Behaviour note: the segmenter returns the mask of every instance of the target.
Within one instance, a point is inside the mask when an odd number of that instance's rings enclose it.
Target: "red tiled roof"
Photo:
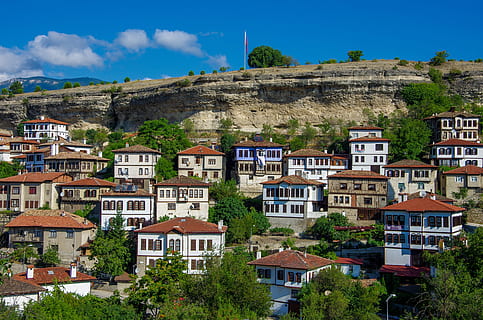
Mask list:
[[[455,174],[474,175],[479,175],[483,174],[483,168],[472,165],[469,165],[462,167],[451,170],[442,173],[446,175],[449,174]]]
[[[306,254],[302,252],[294,250],[286,250],[247,263],[251,265],[272,266],[286,268],[306,270],[310,270],[325,266],[330,265],[334,263],[334,261],[310,254]]]
[[[0,296],[11,296],[38,293],[47,290],[42,287],[36,284],[29,283],[22,281],[17,280],[8,277],[4,277],[1,281],[0,288]]]
[[[209,187],[210,185],[211,184],[192,178],[181,175],[167,180],[165,180],[159,183],[155,184],[155,186],[196,186]]]
[[[194,147],[178,152],[178,154],[193,155],[200,155],[198,154],[205,155],[224,155],[224,153],[215,150],[207,147],[205,146],[199,145]]]
[[[282,145],[274,142],[266,141],[257,141],[247,140],[249,141],[244,141],[233,145],[232,147],[278,147],[282,148],[284,146]]]
[[[291,175],[289,176],[284,176],[280,178],[263,182],[260,184],[269,185],[279,184],[283,182],[284,182],[288,184],[295,185],[321,185],[326,184],[315,180],[306,179],[300,176],[295,175]]]
[[[27,173],[0,179],[0,182],[5,182],[28,183],[40,183],[48,181],[52,181],[64,175],[68,175],[64,172],[52,172],[48,173],[34,172],[29,172],[31,173]]]
[[[63,125],[69,125],[69,123],[64,122],[50,118],[44,118],[43,120],[41,119],[34,120],[30,120],[22,122],[22,124],[26,124],[41,123],[53,123]]]
[[[403,266],[396,265],[384,265],[379,269],[379,273],[391,273],[395,275],[395,276],[406,277],[420,277],[423,275],[428,275],[430,271],[430,269],[426,267]]]
[[[37,141],[33,140],[26,140],[22,137],[15,137],[10,140],[10,144],[15,143],[33,144],[41,144]]]
[[[199,233],[204,234],[223,233],[227,231],[227,226],[223,226],[221,231],[218,229],[218,225],[216,224],[188,217],[180,217],[172,219],[166,221],[145,227],[142,229],[137,230],[134,232],[143,233],[160,233],[165,234],[174,231],[184,234],[194,234]]]
[[[69,141],[61,137],[59,137],[58,140],[50,142],[45,143],[41,143],[40,146],[47,147],[48,147],[55,144],[63,146],[67,146],[86,147],[94,147],[91,145],[86,144],[76,141]]]
[[[294,151],[289,154],[285,155],[284,157],[288,158],[293,157],[330,157],[334,156],[318,150],[310,149],[299,149],[301,150]]]
[[[70,269],[63,267],[51,267],[49,268],[35,268],[33,278],[28,280],[26,277],[26,272],[22,272],[14,275],[13,279],[21,281],[35,285],[45,285],[57,283],[68,282],[79,282],[94,281],[96,278],[78,271],[77,270],[76,278],[70,278]]]
[[[136,145],[132,146],[129,146],[127,147],[114,150],[111,151],[114,153],[153,153],[160,154],[162,153],[158,151],[144,146],[142,145]]]
[[[30,210],[20,215],[5,225],[5,226],[10,228],[19,227],[31,227],[54,228],[88,229],[95,228],[94,224],[88,220],[74,214],[60,210]]]
[[[117,184],[109,181],[91,177],[83,179],[61,184],[58,186],[83,186],[102,187],[115,187],[116,185]]]
[[[112,191],[103,193],[102,196],[117,196],[128,197],[126,196],[133,197],[151,197],[156,195],[148,192],[148,191],[141,189],[137,189],[137,190],[133,192],[129,191]]]
[[[430,192],[426,192],[426,196],[425,197],[429,198],[434,197],[436,200],[448,203],[452,203],[451,204],[455,202],[455,200],[441,195]],[[408,200],[417,198],[421,198],[421,194],[420,192],[416,192],[408,195]]]
[[[328,178],[346,178],[367,179],[384,179],[386,180],[390,178],[371,171],[357,170],[346,170],[329,176]]]
[[[480,118],[480,116],[479,115],[467,113],[463,111],[451,111],[447,112],[443,112],[429,117],[427,117],[422,120],[437,118],[451,118],[456,117],[456,116],[469,118],[470,117]]]
[[[66,159],[87,160],[107,161],[109,161],[109,159],[103,158],[98,156],[92,155],[82,152],[59,152],[58,154],[46,157],[45,160],[62,159]]]
[[[415,198],[409,200],[391,205],[381,208],[381,210],[390,211],[395,211],[418,212],[460,212],[466,209],[459,207],[440,201],[427,198]]]
[[[442,141],[435,144],[433,145],[442,146],[483,146],[481,143],[478,143],[473,141],[469,141],[458,139],[447,139],[449,140]]]
[[[368,142],[366,141],[375,142],[387,142],[391,140],[389,139],[378,137],[373,137],[365,136],[367,137],[363,137],[351,139],[350,138],[349,142]]]
[[[335,260],[336,265],[337,264],[348,264],[363,265],[364,261],[362,259],[344,258],[340,257]]]
[[[431,165],[417,160],[405,159],[406,160],[402,160],[383,166],[385,168],[437,168],[437,166]]]
[[[383,128],[374,126],[352,126],[354,127],[349,127],[348,130],[383,130]]]

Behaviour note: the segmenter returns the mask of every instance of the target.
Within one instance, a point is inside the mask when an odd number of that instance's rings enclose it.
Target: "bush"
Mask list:
[[[125,83],[127,83],[131,81],[129,77],[125,77],[124,80]]]
[[[439,51],[441,52],[436,52],[436,55],[432,58],[431,59],[429,64],[433,66],[437,66],[441,65],[446,62],[446,60],[449,55],[446,51]]]
[[[63,88],[66,89],[72,88],[73,86],[71,82],[65,82]]]
[[[191,70],[188,72],[188,76],[193,76],[194,75],[194,71]]]
[[[280,233],[284,236],[289,236],[294,234],[294,230],[290,228],[282,227],[278,227],[274,228],[271,228],[270,231],[271,234],[276,234]]]
[[[122,92],[122,87],[120,86],[112,86],[108,89],[103,89],[102,92],[105,93],[117,93]]]
[[[423,63],[420,61],[418,61],[414,66],[415,69],[418,70],[422,70],[424,67]]]
[[[408,61],[403,59],[404,60],[400,60],[398,63],[398,65],[403,66],[404,66],[408,65]]]
[[[80,87],[81,86],[79,82],[75,82],[73,85],[74,88]]]
[[[191,81],[188,79],[186,78],[177,82],[176,83],[177,86],[180,87],[187,87],[191,86]]]

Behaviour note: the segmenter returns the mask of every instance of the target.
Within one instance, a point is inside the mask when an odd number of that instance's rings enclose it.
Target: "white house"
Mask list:
[[[222,221],[216,224],[187,217],[179,217],[143,228],[135,231],[137,234],[137,272],[139,276],[144,275],[146,268],[155,266],[156,260],[160,259],[174,251],[179,252],[188,263],[188,268],[187,273],[192,274],[200,274],[204,268],[205,256],[208,254],[216,256],[222,256],[225,242],[225,234],[227,227],[223,225]]]
[[[25,140],[55,140],[61,138],[68,139],[69,135],[68,129],[69,125],[68,123],[53,119],[42,116],[37,120],[31,120],[22,122],[24,130],[24,136]]]
[[[47,290],[41,286],[21,281],[8,277],[3,277],[0,286],[0,300],[4,302],[8,306],[18,307],[17,308],[22,311],[24,308],[24,306],[31,302],[35,302],[41,300],[41,294]]]
[[[461,140],[459,139],[449,139],[432,145],[430,157],[431,163],[437,166],[460,167],[471,165],[483,167],[483,145],[478,142]]]
[[[297,297],[304,283],[309,282],[322,270],[331,266],[335,261],[293,250],[285,250],[250,262],[247,264],[255,266],[259,282],[269,285],[270,289],[272,305],[272,310],[274,315],[281,315],[286,314],[291,311],[298,310],[298,304]]]
[[[348,258],[347,258],[340,257],[335,260],[335,263],[339,269],[343,274],[348,275],[354,278],[358,278],[360,276],[361,272],[361,267],[364,263],[362,259]]]
[[[210,184],[204,182],[196,179],[184,176],[179,176],[163,181],[155,185],[156,191],[156,208],[158,217],[167,216],[171,218],[176,217],[185,217],[189,216],[201,220],[208,220],[208,216],[209,200],[208,191]]]
[[[373,171],[380,174],[382,166],[386,165],[389,151],[389,139],[382,138],[382,133],[383,129],[378,127],[350,127],[349,132],[350,138],[349,143],[350,149],[352,170],[358,170]]]
[[[323,215],[324,211],[323,201],[324,199],[324,188],[325,184],[316,180],[311,180],[295,175],[290,176],[285,176],[278,179],[263,182],[263,212],[268,218],[273,227],[289,227],[297,232],[301,232],[305,231],[309,224]]]
[[[138,189],[136,185],[130,184],[123,184],[115,187],[114,191],[108,192],[101,195],[101,203],[102,203],[100,220],[102,229],[104,230],[108,229],[110,221],[120,212],[126,224],[125,226],[125,230],[134,230],[142,227],[143,225],[155,223],[156,219],[154,201],[155,195],[141,189]]]
[[[213,181],[220,181],[224,179],[225,173],[225,154],[223,153],[207,147],[199,145],[182,151],[178,153],[178,175],[181,175],[191,177],[197,177],[202,178],[204,182]]]
[[[422,265],[421,256],[423,251],[436,251],[445,244],[443,243],[460,234],[462,230],[462,214],[465,209],[443,202],[426,197],[422,198],[416,198],[395,204],[387,206],[381,209],[384,213],[385,229],[385,265],[413,266],[418,267]]]

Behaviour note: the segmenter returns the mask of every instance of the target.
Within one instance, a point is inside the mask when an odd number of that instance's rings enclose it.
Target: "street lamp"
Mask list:
[[[386,316],[386,320],[389,320],[389,301],[392,297],[393,298],[397,296],[394,294],[390,294],[386,300],[386,309],[387,313]]]

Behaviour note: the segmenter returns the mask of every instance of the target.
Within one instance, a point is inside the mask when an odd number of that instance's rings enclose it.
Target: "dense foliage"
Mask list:
[[[284,62],[282,59],[282,53],[278,50],[272,48],[268,46],[260,46],[255,48],[254,48],[252,52],[248,55],[248,65],[252,68],[265,68],[278,66],[282,66]]]

